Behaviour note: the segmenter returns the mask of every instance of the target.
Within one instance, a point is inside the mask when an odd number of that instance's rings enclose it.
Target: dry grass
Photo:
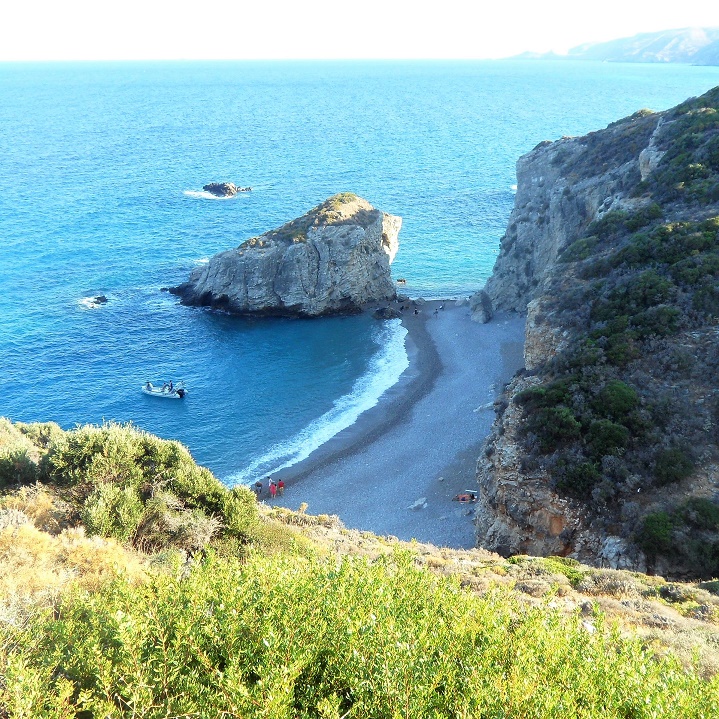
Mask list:
[[[21,526],[4,528],[0,533],[0,620],[15,622],[20,621],[30,607],[52,607],[63,590],[71,583],[91,591],[95,590],[104,582],[122,576],[134,581],[141,581],[145,576],[145,559],[111,540],[85,536],[84,528],[66,529],[56,536],[42,531],[29,522]]]
[[[38,484],[22,487],[18,491],[4,497],[0,501],[0,507],[9,510],[18,510],[28,517],[37,528],[51,534],[58,534],[64,529],[68,527],[68,516],[71,510],[68,504],[55,495],[44,485]]]

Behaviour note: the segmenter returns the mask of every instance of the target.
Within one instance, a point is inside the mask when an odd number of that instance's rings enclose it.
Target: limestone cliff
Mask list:
[[[496,310],[525,311],[529,302],[539,293],[543,280],[554,267],[560,251],[580,236],[590,223],[610,211],[642,204],[646,200],[630,196],[630,192],[641,179],[639,156],[652,142],[653,135],[663,115],[643,111],[603,131],[576,138],[563,138],[555,142],[544,141],[517,161],[517,186],[515,203],[493,272],[485,288]]]
[[[643,111],[584,137],[542,143],[517,162],[518,188],[514,207],[493,273],[485,288],[495,308],[527,312],[525,371],[514,379],[497,405],[498,416],[478,467],[477,535],[480,546],[505,553],[559,554],[614,568],[652,569],[673,575],[713,576],[719,574],[719,351],[719,92],[719,88],[662,113]]]
[[[193,271],[186,283],[170,290],[181,297],[183,304],[207,306],[243,315],[312,317],[361,311],[366,304],[395,298],[395,287],[390,275],[390,265],[397,251],[401,218],[377,210],[365,200],[349,192],[332,197],[303,216],[276,229],[242,243],[239,247],[214,255],[208,264]]]

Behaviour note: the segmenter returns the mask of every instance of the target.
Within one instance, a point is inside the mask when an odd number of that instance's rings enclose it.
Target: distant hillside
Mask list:
[[[561,59],[559,58],[619,62],[666,63],[681,63],[699,65],[719,65],[719,28],[685,28],[637,35],[601,43],[585,43],[570,50],[565,57],[551,53],[543,55],[526,53],[521,57],[543,59]]]

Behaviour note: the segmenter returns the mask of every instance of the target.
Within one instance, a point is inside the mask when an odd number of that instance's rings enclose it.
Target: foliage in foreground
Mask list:
[[[12,717],[282,717],[607,717],[716,717],[719,680],[703,681],[670,658],[655,657],[635,642],[545,608],[522,610],[507,593],[498,591],[480,599],[464,591],[453,580],[441,580],[413,567],[409,555],[372,562],[253,556],[247,563],[209,558],[183,579],[162,575],[136,588],[120,580],[95,594],[79,592],[65,598],[56,613],[38,617],[27,629],[2,626],[0,638],[0,706]]]
[[[251,541],[259,527],[255,496],[246,487],[228,489],[206,469],[197,465],[186,448],[180,442],[164,440],[130,426],[108,423],[102,426],[87,425],[66,432],[54,424],[14,424],[0,417],[0,489],[9,490],[36,482],[52,485],[66,502],[68,509],[67,524],[82,523],[89,534],[115,539],[149,551],[172,547],[195,553],[214,541],[236,553]]]

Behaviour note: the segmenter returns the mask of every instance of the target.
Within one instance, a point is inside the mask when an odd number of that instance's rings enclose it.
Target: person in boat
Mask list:
[[[173,382],[171,379],[169,382],[168,388],[169,386],[169,391],[172,392],[173,390]]]
[[[152,383],[148,381],[146,384],[146,388],[148,391],[152,391],[153,387]]]

